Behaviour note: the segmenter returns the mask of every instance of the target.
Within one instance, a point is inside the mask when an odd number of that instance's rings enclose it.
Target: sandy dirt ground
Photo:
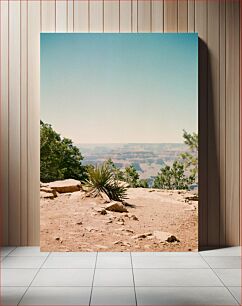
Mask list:
[[[105,215],[100,212],[107,205],[102,198],[91,198],[85,197],[83,191],[60,194],[55,199],[40,199],[41,221],[41,231],[40,235],[41,243],[41,250],[46,251],[150,251],[197,251],[198,231],[198,202],[190,199],[194,195],[187,191],[175,191],[135,188],[129,188],[128,191],[127,207],[128,213],[123,213],[107,211]],[[181,242],[167,242],[162,241],[153,233],[168,232],[175,236]]]

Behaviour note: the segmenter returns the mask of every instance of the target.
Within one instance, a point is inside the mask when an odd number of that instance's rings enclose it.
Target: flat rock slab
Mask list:
[[[55,198],[54,194],[50,192],[40,191],[40,198],[50,199],[54,199]]]
[[[80,181],[72,179],[69,179],[65,180],[56,181],[49,183],[48,187],[49,187],[55,190],[60,193],[66,193],[78,191],[81,189],[81,185]]]
[[[161,242],[175,242],[175,241],[179,242],[179,241],[175,236],[168,232],[156,231],[154,231],[153,234],[153,236]]]
[[[52,193],[54,196],[55,198],[57,195],[57,194],[56,190],[53,189],[49,187],[42,187],[41,186],[40,191],[47,193]]]
[[[121,203],[119,202],[114,202],[114,201],[110,203],[104,208],[109,211],[119,212],[123,213],[121,212],[128,212],[127,208]]]

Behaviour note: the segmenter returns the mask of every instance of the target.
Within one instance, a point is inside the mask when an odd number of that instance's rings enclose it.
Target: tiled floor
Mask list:
[[[142,305],[166,305],[170,304],[197,305],[240,305],[241,279],[241,266],[240,247],[236,247],[195,253],[73,253],[41,253],[37,247],[22,247],[16,248],[6,247],[1,249],[0,263],[1,267],[1,305]]]

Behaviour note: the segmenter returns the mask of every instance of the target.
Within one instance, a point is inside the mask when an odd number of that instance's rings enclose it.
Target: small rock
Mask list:
[[[103,208],[97,207],[92,208],[97,212],[101,214],[102,215],[106,215],[107,213],[107,211]]]
[[[119,221],[115,223],[119,225],[124,225],[124,222],[123,221]]]
[[[60,240],[60,237],[56,237],[55,240],[58,241]]]
[[[153,233],[154,237],[160,241],[161,242],[171,242],[169,243],[176,242],[180,242],[175,236],[170,233],[166,232],[158,231],[154,231]]]
[[[139,235],[135,235],[130,238],[134,239],[146,238],[147,237],[143,234],[137,234]]]
[[[166,241],[170,243],[176,242],[180,242],[180,240],[175,237],[177,236],[171,235],[172,236],[168,237]]]
[[[199,198],[197,194],[196,194],[192,196],[189,196],[185,197],[185,201],[199,201]]]
[[[55,181],[50,183],[49,182],[49,187],[55,190],[60,193],[66,193],[78,191],[81,189],[81,185],[80,181],[72,179],[68,179],[66,180]]]
[[[195,211],[197,209],[194,207],[189,208],[185,209],[185,211]]]
[[[91,209],[95,210],[95,211],[100,213],[101,212],[103,208],[98,207],[94,207]],[[96,203],[91,203],[92,205]]]
[[[113,222],[112,220],[107,220],[109,221],[105,222],[105,224],[109,224]]]
[[[55,197],[53,193],[46,192],[42,191],[40,191],[40,198],[49,199],[54,199]]]
[[[131,218],[132,219],[136,221],[140,220],[134,215],[132,215]]]
[[[90,232],[94,231],[98,231],[96,230],[98,229],[88,226],[84,228],[86,229],[86,230]]]
[[[116,241],[113,243],[114,245],[117,244],[122,244],[122,242],[123,241],[120,240]]]
[[[124,212],[128,212],[127,208],[120,202],[117,202],[113,201],[111,202],[107,205],[105,209],[109,211],[122,212],[120,213]]]
[[[56,190],[54,190],[48,187],[42,187],[41,186],[40,191],[48,193],[52,193],[56,198],[57,194]]]
[[[151,233],[145,233],[143,234],[139,234],[131,237],[132,239],[136,239],[145,238],[148,236],[151,236],[153,234]]]
[[[130,233],[134,233],[134,231],[129,229],[126,229],[126,232]]]
[[[99,245],[95,245],[95,247],[97,247],[99,249],[108,249],[108,247],[107,246]]]
[[[81,222],[77,222],[76,225],[80,225],[84,224],[80,221]]]
[[[124,241],[121,246],[125,246],[130,247],[132,245],[128,242]]]
[[[129,242],[125,241],[124,242],[120,240],[117,241],[116,242],[115,240],[114,245],[118,245],[117,244],[121,246],[126,246],[130,247],[131,245]]]

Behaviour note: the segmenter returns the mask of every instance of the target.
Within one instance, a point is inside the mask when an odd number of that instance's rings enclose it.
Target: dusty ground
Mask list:
[[[44,251],[197,251],[198,229],[198,211],[197,213],[198,202],[185,199],[193,194],[186,191],[169,191],[150,189],[134,188],[128,188],[128,198],[127,203],[133,206],[127,206],[128,213],[109,212],[105,215],[100,214],[98,210],[106,205],[102,199],[85,198],[82,191],[57,195],[59,196],[54,199],[40,199],[41,215],[41,249]],[[170,243],[161,241],[152,235],[154,231],[159,231],[168,232],[176,236],[181,241]],[[135,235],[144,234],[151,234],[145,238],[134,238]],[[138,220],[133,219],[132,215],[136,216]]]

